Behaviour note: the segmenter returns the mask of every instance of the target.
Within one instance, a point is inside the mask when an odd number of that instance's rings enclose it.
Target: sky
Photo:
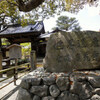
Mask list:
[[[81,10],[76,14],[72,14],[67,12],[62,12],[61,15],[72,17],[74,17],[78,20],[80,27],[81,25],[82,30],[86,30],[99,31],[100,29],[100,0],[99,1],[99,6],[97,7],[92,7],[94,6],[91,7],[87,5]],[[46,19],[44,20],[44,24],[46,32],[48,31],[51,32],[53,27],[57,26],[56,25],[56,21],[59,16],[55,15],[56,16],[49,19]]]

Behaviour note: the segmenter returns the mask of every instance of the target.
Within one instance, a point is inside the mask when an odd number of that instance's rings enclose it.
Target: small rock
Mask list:
[[[30,75],[40,77],[45,76],[45,71],[43,67],[40,67],[38,68],[30,73],[29,72]]]
[[[22,88],[20,88],[17,96],[16,100],[32,100],[30,93],[26,90]]]
[[[51,85],[55,83],[56,83],[56,79],[54,75],[49,75],[51,76],[45,77],[43,79],[43,83],[46,85]]]
[[[23,78],[21,83],[20,86],[25,89],[29,89],[31,85],[35,86],[40,84],[41,80],[41,78],[39,78],[35,76],[36,77],[29,75],[27,76],[26,76]]]
[[[41,78],[32,78],[31,81],[32,86],[36,86],[40,84],[41,80]]]
[[[79,97],[77,95],[69,93],[68,91],[65,91],[61,93],[61,95],[56,99],[59,100],[79,100]]]
[[[43,67],[38,67],[36,70],[40,72],[41,72],[45,73],[45,71]]]
[[[33,100],[41,100],[39,96],[35,95],[34,94]]]
[[[58,77],[56,81],[56,83],[58,87],[61,91],[64,91],[69,89],[69,81],[68,77]]]
[[[93,92],[95,94],[100,95],[100,88],[96,88]]]
[[[94,88],[100,88],[100,76],[94,75],[86,77],[88,78],[88,80]]]
[[[82,82],[74,81],[70,88],[70,92],[76,94],[78,94],[81,99],[85,100],[91,97],[92,95],[93,88],[91,86],[88,82],[83,82],[85,81]]]
[[[23,78],[20,84],[20,88],[21,87],[28,90],[30,87],[30,85],[28,81],[26,81],[28,80],[24,78],[24,80]]]
[[[100,96],[96,94],[92,96],[91,100],[100,100]]]
[[[30,90],[30,92],[41,97],[46,96],[47,96],[48,92],[48,86],[44,85],[42,86],[32,86]]]
[[[60,91],[56,85],[51,85],[49,88],[50,93],[52,97],[57,97],[60,93]]]
[[[51,96],[46,96],[48,97],[43,97],[42,100],[54,100],[56,99]]]

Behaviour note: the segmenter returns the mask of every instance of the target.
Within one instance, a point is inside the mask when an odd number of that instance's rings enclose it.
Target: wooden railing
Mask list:
[[[21,73],[25,72],[26,71],[30,71],[30,66],[29,68],[30,64],[28,63],[24,63],[26,64],[22,64],[17,66],[12,66],[11,68],[3,69],[5,70],[0,70],[0,74],[2,74],[6,72],[12,71],[14,73],[12,75],[2,80],[0,80],[0,82],[2,82],[12,77],[14,77],[14,79],[10,82],[5,85],[6,86],[0,87],[0,89],[1,89],[5,87],[9,84],[13,82],[14,82],[14,85],[16,85],[16,80],[20,78],[21,77],[23,76],[18,77],[18,74]],[[22,68],[22,66],[26,66],[28,67],[24,67],[24,69],[20,71],[18,71],[18,68]]]

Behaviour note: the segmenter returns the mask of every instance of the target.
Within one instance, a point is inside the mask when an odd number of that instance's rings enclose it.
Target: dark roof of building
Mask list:
[[[2,37],[9,35],[23,34],[24,32],[24,34],[31,33],[45,33],[44,26],[43,22],[41,21],[42,22],[38,22],[34,25],[30,24],[24,27],[22,27],[22,26],[17,24],[15,25],[8,25],[8,26],[5,30],[1,31],[0,32],[0,37],[4,36]]]
[[[42,34],[38,37],[43,38],[49,38],[52,33],[53,35],[53,33],[61,31],[58,27],[56,29],[51,32],[45,33],[46,34]]]

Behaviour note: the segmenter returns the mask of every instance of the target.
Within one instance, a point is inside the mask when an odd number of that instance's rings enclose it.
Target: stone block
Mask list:
[[[48,86],[44,85],[42,86],[32,86],[30,90],[30,92],[41,97],[46,96],[47,96],[48,92]]]
[[[56,99],[59,100],[80,100],[77,95],[71,93],[67,91],[62,92],[61,95]]]
[[[31,95],[28,91],[22,88],[20,88],[17,96],[16,100],[32,100]]]
[[[56,85],[51,85],[49,88],[50,93],[52,97],[57,97],[60,93],[60,91]]]
[[[46,54],[45,58],[44,67],[45,67],[47,71],[52,72],[69,72],[73,70],[74,69],[78,70],[81,69],[96,69],[100,68],[100,32],[89,31],[77,32],[69,32],[59,31],[59,32],[52,34],[49,39],[47,45],[46,50]]]

